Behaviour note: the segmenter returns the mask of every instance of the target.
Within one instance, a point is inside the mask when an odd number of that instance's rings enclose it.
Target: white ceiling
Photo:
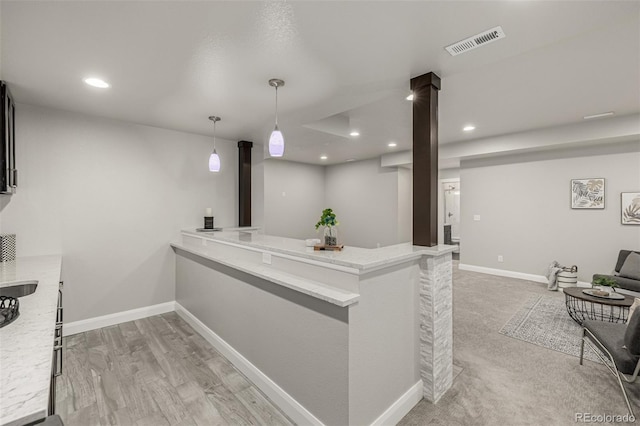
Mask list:
[[[506,1],[502,2],[310,2],[118,2],[114,1],[56,2],[1,1],[1,75],[10,85],[18,102],[36,104],[188,132],[213,134],[208,115],[220,115],[219,137],[264,143],[274,123],[274,89],[267,84],[269,78],[283,78],[287,84],[279,90],[279,122],[287,143],[285,159],[321,164],[320,154],[328,155],[328,164],[377,156],[390,151],[386,143],[396,141],[400,151],[411,147],[411,103],[405,100],[410,78],[433,70],[442,77],[439,119],[441,144],[582,121],[582,116],[611,110],[620,115],[640,112],[640,2],[551,2]],[[508,37],[452,58],[443,47],[500,24]],[[357,139],[309,128],[323,128],[322,120],[337,114],[362,133]],[[113,85],[108,91],[87,87],[81,80],[88,76],[100,76]],[[478,128],[468,135],[460,130],[467,122]]]

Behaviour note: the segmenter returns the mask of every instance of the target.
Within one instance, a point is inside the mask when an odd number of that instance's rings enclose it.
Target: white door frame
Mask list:
[[[460,177],[456,178],[439,179],[438,197],[440,201],[439,203],[440,205],[438,211],[438,244],[444,244],[444,218],[445,210],[444,195],[443,184],[448,183],[460,183]]]

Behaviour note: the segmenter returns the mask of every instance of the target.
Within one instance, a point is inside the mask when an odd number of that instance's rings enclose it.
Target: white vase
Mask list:
[[[614,293],[615,291],[616,290],[612,287],[606,286],[593,286],[593,289],[609,293]]]

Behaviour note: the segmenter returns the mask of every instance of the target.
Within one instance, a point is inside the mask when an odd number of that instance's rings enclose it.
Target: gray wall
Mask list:
[[[381,168],[379,159],[373,159],[337,165],[327,167],[326,180],[325,202],[327,206],[333,208],[337,215],[340,222],[338,233],[339,241],[347,245],[369,248],[396,244],[403,241],[399,238],[398,219],[399,221],[398,204],[399,197],[398,184],[398,168]]]
[[[26,256],[59,253],[63,255],[63,276],[65,280],[65,319],[71,322],[174,300],[175,284],[173,254],[169,244],[182,228],[202,226],[205,207],[212,207],[218,226],[237,226],[237,149],[234,143],[219,139],[217,148],[223,165],[220,174],[209,173],[207,164],[212,147],[212,138],[25,105],[17,105],[16,150],[20,181],[17,195],[0,197],[1,205],[2,232],[17,234],[18,256]]]
[[[349,425],[349,341],[348,310],[255,277],[178,250],[176,257],[176,300],[325,424],[330,425]]]
[[[640,153],[634,152],[576,157],[574,153],[551,152],[544,154],[521,155],[516,163],[513,158],[501,158],[464,162],[461,171],[461,263],[533,274],[543,275],[549,263],[554,259],[565,265],[576,264],[579,268],[579,280],[589,282],[594,273],[609,272],[613,269],[619,249],[640,250],[640,226],[620,225],[620,192],[640,191]],[[571,210],[570,205],[570,179],[600,177],[606,178],[606,208],[602,210]],[[497,255],[504,255],[504,263],[497,262]],[[473,215],[480,215],[480,221],[473,221]]]
[[[350,425],[369,425],[412,386],[420,380],[419,295],[419,280],[420,274],[418,260],[361,276],[360,289],[360,301],[349,308],[350,375]]]
[[[460,175],[460,169],[458,168],[452,168],[448,169],[443,169],[439,170],[439,179],[459,179]]]
[[[346,245],[370,248],[395,244],[411,240],[411,225],[412,177],[411,170],[400,168],[381,168],[379,158],[330,166],[320,166],[279,160],[267,159],[255,162],[263,168],[255,169],[254,174],[263,172],[263,178],[253,177],[258,184],[253,190],[255,201],[261,199],[260,190],[264,195],[263,230],[268,234],[300,239],[321,238],[323,234],[315,231],[314,227],[324,208],[332,208],[337,215],[340,224],[338,228],[338,241]],[[258,214],[253,216],[256,223],[260,219]]]
[[[266,234],[300,239],[313,238],[320,238],[314,227],[325,207],[325,167],[280,160],[267,159],[263,161],[264,175],[264,230]]]
[[[252,151],[251,191],[252,226],[259,227],[264,229],[264,207],[265,203],[264,180],[264,148],[262,145],[254,143]]]
[[[413,185],[413,174],[411,169],[399,167],[397,170],[398,172],[398,207],[397,205],[398,215],[397,219],[398,223],[398,228],[397,243],[412,241],[412,225]]]

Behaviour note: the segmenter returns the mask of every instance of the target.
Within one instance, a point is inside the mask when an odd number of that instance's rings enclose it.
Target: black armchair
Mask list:
[[[634,416],[623,382],[634,383],[638,378],[640,371],[640,313],[634,312],[627,324],[620,324],[590,320],[584,320],[583,325],[583,334],[580,358],[580,365],[583,364],[584,345],[587,344],[603,362],[617,379],[621,389],[630,414]],[[609,360],[605,360],[600,351],[608,356]],[[596,350],[594,346],[601,350]]]

